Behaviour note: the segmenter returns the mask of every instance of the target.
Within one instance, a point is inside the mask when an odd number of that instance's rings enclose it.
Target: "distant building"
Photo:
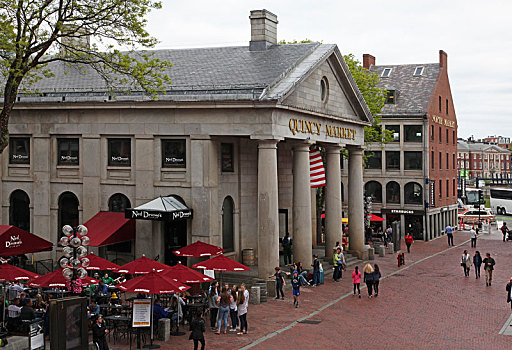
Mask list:
[[[484,141],[474,141],[471,139],[467,140],[459,139],[457,150],[457,166],[459,171],[459,175],[468,179],[472,179],[477,177],[481,178],[496,179],[504,179],[511,178],[511,159],[512,151],[501,147],[496,144]]]
[[[484,137],[483,141],[488,142],[494,143],[498,145],[498,146],[506,149],[510,149],[511,147],[511,141],[510,137],[496,136],[489,136],[485,138]]]
[[[379,75],[381,81],[379,86],[387,91],[386,103],[382,111],[382,127],[393,132],[394,140],[386,145],[376,144],[369,145],[367,152],[372,152],[364,171],[365,193],[373,197],[372,212],[385,218],[384,226],[400,220],[402,235],[409,231],[417,239],[429,240],[444,234],[444,229],[448,224],[455,225],[457,221],[456,147],[457,135],[457,121],[447,71],[447,54],[440,49],[439,54],[439,63],[423,64],[383,65],[376,66],[374,57],[370,55],[363,55],[363,67]]]

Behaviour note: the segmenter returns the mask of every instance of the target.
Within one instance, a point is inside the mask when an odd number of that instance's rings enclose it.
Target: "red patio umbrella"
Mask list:
[[[114,271],[119,270],[120,266],[107,260],[100,257],[92,253],[84,257],[89,259],[90,263],[86,270],[107,270]]]
[[[0,225],[0,256],[12,256],[43,251],[52,250],[54,244],[50,242],[24,230],[11,225]]]
[[[62,268],[47,274],[34,279],[27,285],[34,287],[47,287],[51,288],[62,287],[66,287],[69,281],[65,279],[62,273]],[[82,286],[86,286],[98,283],[98,280],[94,279],[90,277],[86,277],[82,279],[81,278]]]
[[[225,250],[219,247],[212,245],[199,241],[196,242],[172,252],[177,256],[188,257],[201,257],[212,256],[221,254],[225,252]]]
[[[371,216],[370,221],[379,222],[385,221],[386,220],[382,218],[373,214],[371,214]]]
[[[14,266],[9,264],[2,264],[0,267],[0,282],[16,281],[34,279],[40,276],[39,275],[23,269]]]
[[[176,265],[171,267],[167,270],[162,272],[161,274],[172,279],[174,279],[182,283],[186,283],[186,284],[206,282],[213,280],[213,278],[201,273],[186,266],[180,263]]]
[[[219,271],[247,271],[251,269],[248,266],[244,265],[224,256],[225,255],[220,255],[215,257],[195,264],[191,267],[199,269],[205,269]]]
[[[143,255],[142,257],[124,265],[118,268],[117,272],[121,273],[140,274],[147,274],[153,271],[160,272],[169,268],[169,266],[148,258]]]

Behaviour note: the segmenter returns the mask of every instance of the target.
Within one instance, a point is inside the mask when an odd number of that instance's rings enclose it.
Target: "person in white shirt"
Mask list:
[[[9,318],[16,318],[20,316],[21,311],[21,307],[19,307],[19,299],[17,298],[15,298],[12,303],[8,308],[8,314]]]
[[[465,277],[469,277],[471,263],[471,259],[469,254],[468,253],[465,249],[461,259],[461,265],[464,269]]]
[[[476,248],[476,243],[478,235],[478,234],[473,227],[470,231],[471,241],[471,246],[472,248]]]

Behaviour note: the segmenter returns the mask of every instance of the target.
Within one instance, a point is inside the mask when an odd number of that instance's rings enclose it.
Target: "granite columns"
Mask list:
[[[350,250],[356,251],[361,257],[364,251],[364,215],[363,192],[363,148],[359,146],[346,146],[349,152],[348,173],[348,195],[349,239]]]
[[[340,162],[341,156],[341,146],[337,145],[330,145],[325,147],[327,156],[326,173],[325,206],[325,225],[326,229],[325,248],[325,257],[331,257],[333,253],[333,249],[337,241],[341,241],[342,225],[341,181],[341,166]]]

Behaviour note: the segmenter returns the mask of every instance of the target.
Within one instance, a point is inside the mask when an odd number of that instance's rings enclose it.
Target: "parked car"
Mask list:
[[[480,217],[480,221],[488,221],[492,223],[495,223],[496,219],[494,215],[490,209],[486,208],[483,208],[479,210],[477,209],[469,210],[465,212],[459,213],[458,215],[459,223],[462,219],[465,224],[468,224],[477,223]]]

